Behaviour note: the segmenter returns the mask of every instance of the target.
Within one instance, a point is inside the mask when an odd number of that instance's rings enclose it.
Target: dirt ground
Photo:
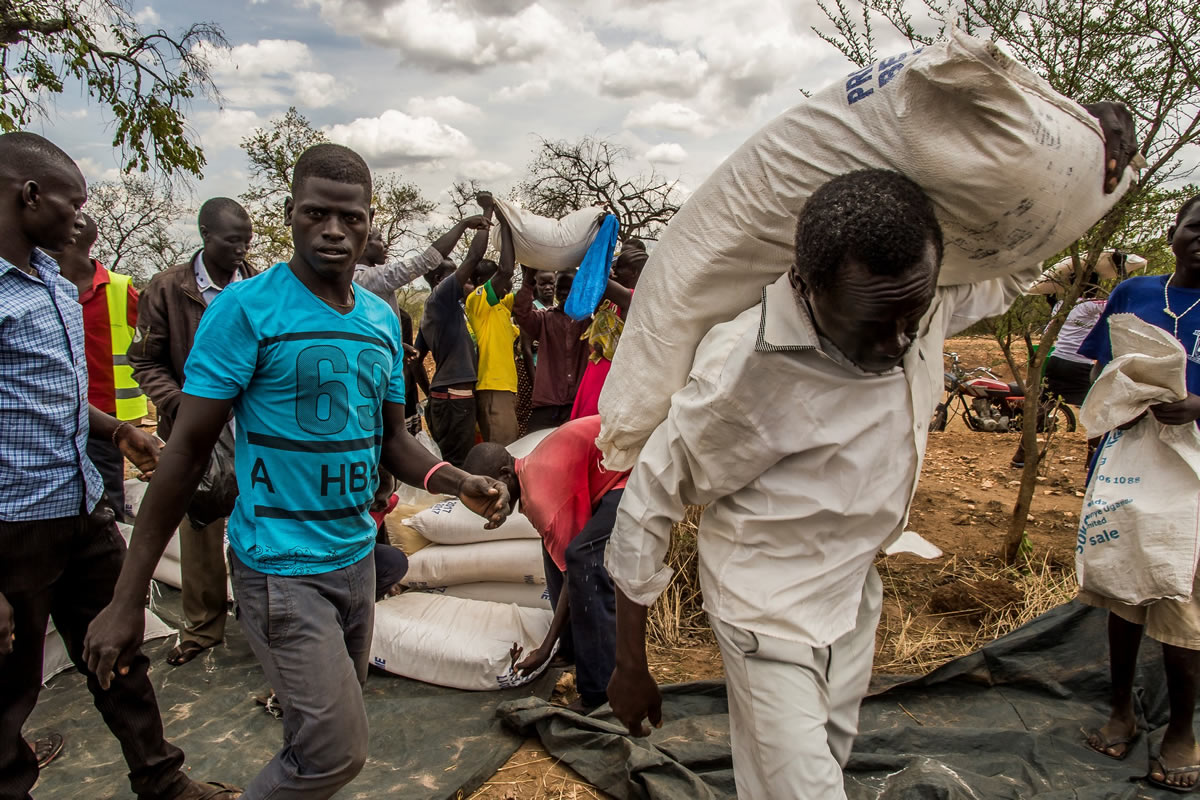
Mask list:
[[[943,550],[943,557],[929,561],[907,553],[880,558],[877,565],[885,587],[884,609],[877,638],[876,672],[920,673],[962,653],[1069,597],[1073,590],[1073,540],[1086,478],[1086,440],[1082,431],[1052,435],[1026,531],[1030,548],[1023,568],[1007,568],[998,557],[1016,497],[1021,472],[1009,466],[1019,435],[969,432],[960,419],[952,419],[945,432],[930,435],[926,457],[908,527]],[[531,800],[545,798],[607,798],[547,754],[533,738],[473,796],[474,800]],[[661,684],[722,676],[721,656],[712,638],[702,636],[675,648],[651,647],[651,670]],[[958,338],[947,341],[947,350],[957,352],[964,367],[987,366],[1007,380],[1012,377],[994,340],[983,338]],[[574,697],[570,677],[560,684],[564,700]]]

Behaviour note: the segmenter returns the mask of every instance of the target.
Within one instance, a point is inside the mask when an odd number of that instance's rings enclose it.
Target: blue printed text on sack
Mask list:
[[[905,66],[905,60],[920,53],[925,48],[918,49],[887,58],[864,68],[850,75],[846,82],[847,102],[853,104],[868,97],[873,94],[876,88],[882,89],[896,77]]]

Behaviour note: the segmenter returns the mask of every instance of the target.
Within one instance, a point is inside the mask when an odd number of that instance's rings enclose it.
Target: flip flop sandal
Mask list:
[[[1151,758],[1150,768],[1143,779],[1154,787],[1180,794],[1187,794],[1196,791],[1200,783],[1200,777],[1190,786],[1178,786],[1169,784],[1164,780],[1158,780],[1152,776],[1157,766],[1165,778],[1188,773],[1200,773],[1200,764],[1168,768],[1163,764],[1160,757]]]
[[[64,746],[64,737],[57,733],[51,733],[36,740],[33,745],[33,751],[38,763],[39,770],[54,760],[61,752]]]
[[[1099,728],[1085,733],[1085,744],[1091,749],[1108,758],[1118,761],[1122,761],[1126,759],[1140,738],[1142,733],[1140,729],[1135,730],[1133,734],[1127,737],[1117,737],[1110,740],[1105,740]],[[1125,750],[1120,756],[1109,754],[1106,750],[1120,745],[1127,745]],[[1096,739],[1099,744],[1093,745],[1092,738]]]
[[[180,666],[189,662],[206,650],[207,648],[194,641],[186,640],[179,643],[166,657],[166,663],[172,666]]]

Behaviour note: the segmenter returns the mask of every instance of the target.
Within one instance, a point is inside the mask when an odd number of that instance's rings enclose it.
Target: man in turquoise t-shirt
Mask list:
[[[103,683],[127,664],[141,638],[141,608],[152,572],[204,471],[210,451],[231,411],[236,421],[236,466],[240,495],[229,523],[232,577],[242,628],[283,708],[284,746],[246,789],[243,798],[329,798],[358,773],[367,755],[367,723],[361,688],[366,678],[375,597],[373,548],[376,530],[369,515],[380,463],[400,480],[436,493],[454,494],[495,527],[508,515],[508,492],[495,480],[470,475],[436,460],[405,431],[401,327],[386,303],[368,291],[355,291],[351,278],[371,227],[371,176],[365,162],[348,148],[324,143],[308,149],[295,164],[292,195],[284,209],[294,239],[294,256],[256,277],[228,287],[207,309],[185,370],[184,395],[170,441],[138,515],[130,549],[112,602],[89,628],[85,657]]]

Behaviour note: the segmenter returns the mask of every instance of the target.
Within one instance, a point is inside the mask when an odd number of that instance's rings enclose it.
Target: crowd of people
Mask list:
[[[896,171],[862,170],[831,179],[798,212],[795,266],[764,290],[760,304],[712,330],[697,351],[690,378],[629,473],[605,470],[598,447],[598,402],[648,257],[642,241],[624,240],[595,313],[579,320],[564,312],[573,273],[539,272],[516,262],[512,227],[488,192],[477,197],[482,213],[462,220],[412,258],[392,260],[371,220],[372,174],[359,154],[336,144],[316,144],[297,160],[285,213],[295,249],[289,262],[253,266],[247,259],[254,233],[250,216],[234,199],[212,198],[199,208],[200,249],[138,291],[89,256],[98,230],[84,209],[87,185],[71,157],[42,136],[20,132],[0,135],[0,644],[0,800],[25,799],[61,740],[27,743],[21,732],[40,691],[43,635],[51,617],[126,757],[132,789],[143,800],[328,798],[354,778],[367,758],[368,730],[363,696],[376,600],[396,590],[407,563],[380,531],[397,481],[460,499],[491,530],[518,506],[542,536],[554,617],[548,637],[516,669],[575,664],[583,714],[607,702],[634,736],[661,720],[660,699],[645,658],[646,614],[671,579],[665,560],[672,528],[688,505],[704,505],[699,565],[707,610],[725,661],[737,792],[745,798],[844,797],[842,777],[870,674],[883,591],[872,560],[902,529],[921,469],[929,416],[942,387],[939,354],[946,336],[1006,309],[1032,278],[1024,273],[963,286],[937,286],[944,243],[933,205],[921,187]],[[226,580],[232,581],[240,625],[282,710],[283,747],[245,788],[187,777],[183,753],[166,740],[142,643],[145,598],[156,564],[178,528],[186,625],[166,662],[179,668],[224,640],[228,616]],[[1124,758],[1137,731],[1132,702],[1133,665],[1143,631],[1164,644],[1172,721],[1149,778],[1163,786],[1189,790],[1200,776],[1192,719],[1200,652],[1200,599],[1135,608],[1086,594],[1083,601],[1111,610],[1113,715],[1086,743],[1108,757]],[[1162,423],[1189,424],[1200,418],[1200,317],[1200,203],[1192,197],[1171,227],[1175,276],[1127,280],[1098,317],[1126,310],[1172,332],[1188,347],[1189,398],[1151,409]],[[233,444],[238,500],[224,516],[200,515],[191,505],[222,437]],[[1097,325],[1056,368],[1064,379],[1111,360],[1105,325]],[[123,518],[126,459],[149,481],[127,552],[115,523]],[[397,302],[397,290],[422,279],[430,290],[418,323]],[[505,446],[539,429],[553,429],[526,458],[514,459]],[[1114,145],[1102,172],[1109,187],[1133,154]],[[158,440],[138,425],[150,400],[156,410]],[[440,457],[417,440],[427,427]]]

